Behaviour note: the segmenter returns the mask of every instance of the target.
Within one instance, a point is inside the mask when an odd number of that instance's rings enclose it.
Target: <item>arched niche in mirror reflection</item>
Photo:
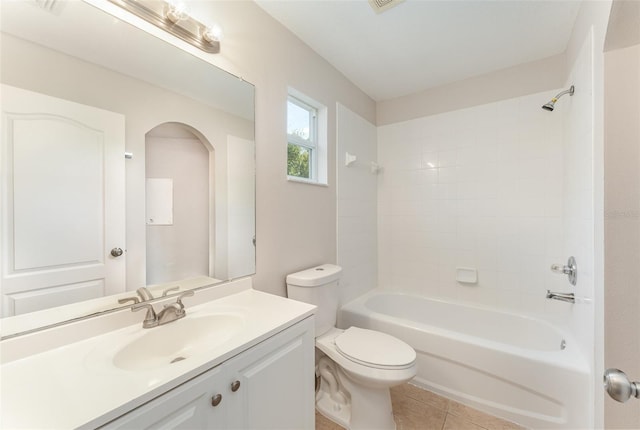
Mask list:
[[[214,277],[214,258],[215,210],[214,206],[215,150],[211,142],[198,130],[186,124],[173,122],[158,125],[145,134],[146,220],[146,285],[162,284],[180,279],[208,276]]]

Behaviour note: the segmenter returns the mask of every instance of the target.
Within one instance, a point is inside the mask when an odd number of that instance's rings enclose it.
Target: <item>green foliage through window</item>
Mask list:
[[[289,143],[288,145],[287,168],[287,174],[291,176],[310,179],[310,150],[307,148]]]

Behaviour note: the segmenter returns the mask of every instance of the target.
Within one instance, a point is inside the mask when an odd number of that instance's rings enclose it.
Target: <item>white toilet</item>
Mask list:
[[[288,298],[316,305],[318,309],[315,314],[316,366],[321,382],[316,394],[316,407],[323,415],[350,430],[395,429],[389,388],[406,382],[416,375],[416,353],[410,346],[394,337],[380,332],[354,327],[343,330],[335,328],[338,305],[338,283],[342,269],[335,265],[327,264],[288,275],[286,279]]]

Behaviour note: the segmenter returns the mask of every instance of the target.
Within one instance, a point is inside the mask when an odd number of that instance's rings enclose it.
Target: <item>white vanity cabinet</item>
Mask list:
[[[213,368],[103,426],[104,429],[296,429],[314,429],[314,331],[313,318],[307,318],[252,347]]]

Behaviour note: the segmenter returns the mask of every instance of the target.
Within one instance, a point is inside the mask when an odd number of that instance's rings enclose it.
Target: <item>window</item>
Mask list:
[[[327,134],[319,132],[319,125],[326,122],[320,119],[326,115],[326,110],[308,99],[289,94],[287,105],[287,175],[290,180],[299,180],[314,183],[326,183],[326,143],[322,137]]]

